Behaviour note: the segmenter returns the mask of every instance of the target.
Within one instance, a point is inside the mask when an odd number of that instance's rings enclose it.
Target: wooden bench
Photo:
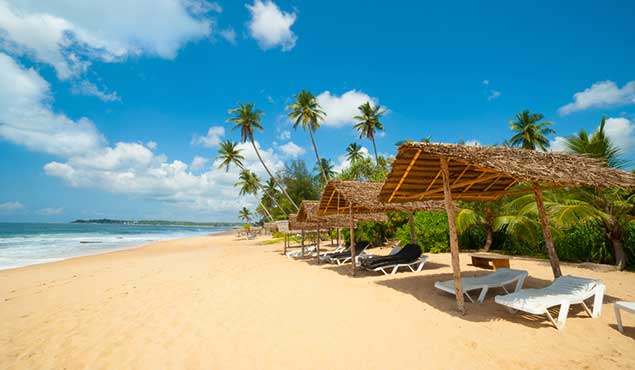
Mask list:
[[[510,259],[508,256],[492,254],[480,253],[475,254],[470,254],[472,261],[472,265],[478,267],[497,270],[499,268],[510,268]]]

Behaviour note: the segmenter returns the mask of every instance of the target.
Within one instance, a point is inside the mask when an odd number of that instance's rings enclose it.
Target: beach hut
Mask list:
[[[394,203],[428,200],[444,200],[449,223],[451,252],[457,303],[459,311],[465,312],[460,277],[458,239],[454,219],[454,209],[451,205],[453,200],[486,201],[496,200],[519,191],[534,192],[540,220],[554,276],[558,278],[561,274],[558,258],[554,247],[542,196],[542,190],[569,187],[587,186],[606,188],[628,188],[635,187],[635,175],[620,170],[608,168],[600,161],[590,157],[503,147],[470,146],[462,145],[410,142],[400,146],[390,173],[380,192],[378,200],[383,202]],[[530,186],[526,190],[519,190],[512,187],[520,182]]]
[[[396,203],[391,204],[377,199],[384,183],[359,182],[355,181],[340,181],[332,180],[327,183],[321,197],[318,213],[320,216],[337,215],[347,215],[351,234],[351,254],[354,259],[355,254],[354,231],[354,225],[353,220],[364,215],[383,214],[387,212],[407,212],[410,217],[410,229],[412,241],[416,244],[416,239],[414,231],[413,215],[415,211],[444,211],[445,207],[443,203],[438,201],[416,201]],[[356,271],[355,262],[352,265],[352,274],[355,275]]]
[[[303,200],[297,214],[297,221],[313,224],[318,235],[317,242],[317,263],[320,264],[320,243],[319,232],[323,229],[329,230],[334,228],[338,230],[337,239],[339,245],[340,242],[339,231],[341,228],[348,227],[349,221],[348,216],[339,214],[325,215],[321,216],[318,214],[320,201],[314,200]],[[372,214],[361,214],[354,218],[355,222],[363,221],[386,222],[388,217],[384,214]]]

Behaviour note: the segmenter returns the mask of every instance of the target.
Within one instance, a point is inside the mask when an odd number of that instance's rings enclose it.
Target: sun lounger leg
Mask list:
[[[560,309],[558,317],[557,328],[560,330],[564,328],[565,326],[570,306],[570,302],[563,302],[560,307]]]
[[[600,316],[601,314],[602,305],[605,287],[601,284],[599,284],[594,298],[593,309],[592,318],[596,318]]]
[[[417,272],[420,272],[425,264],[425,262],[427,261],[423,260],[419,263],[418,269],[417,267]]]
[[[484,287],[481,291],[481,292],[478,298],[478,303],[481,304],[482,304],[486,296],[488,289],[488,287]]]
[[[468,299],[471,303],[474,303],[474,301],[471,297],[467,292],[464,292],[464,294]]]
[[[395,265],[392,270],[391,273],[391,275],[395,275],[398,269],[399,265]]]
[[[526,276],[523,276],[521,275],[517,282],[516,286],[514,291],[517,292],[521,290],[525,280]]]
[[[590,317],[593,317],[593,315],[591,311],[588,307],[584,301],[582,302],[581,303],[584,309]]]
[[[388,274],[384,268],[379,268],[379,269],[384,275],[388,275]]]
[[[623,325],[622,324],[621,313],[620,308],[616,305],[614,305],[615,316],[616,318],[618,329],[621,333],[624,333]]]

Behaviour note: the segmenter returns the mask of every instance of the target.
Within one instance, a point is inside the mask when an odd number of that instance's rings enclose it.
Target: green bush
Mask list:
[[[420,212],[415,214],[414,219],[415,233],[418,243],[424,252],[439,253],[449,251],[449,231],[446,213],[436,212]],[[401,241],[400,244],[404,245],[411,242],[409,225],[407,222],[396,229],[396,237]]]
[[[596,224],[582,224],[566,230],[562,230],[554,233],[554,244],[559,257],[562,261],[579,262],[587,262],[613,264],[614,260],[611,246],[606,240],[602,228]]]
[[[282,232],[281,232],[277,231],[279,232],[274,232],[272,236],[272,238],[283,238],[285,234]]]
[[[627,262],[627,268],[633,270],[631,269],[635,269],[635,223],[632,222],[624,226],[624,232],[623,236],[624,246]]]

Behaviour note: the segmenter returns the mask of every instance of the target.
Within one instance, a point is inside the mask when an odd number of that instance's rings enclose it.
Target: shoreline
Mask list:
[[[193,238],[207,237],[209,236],[222,235],[232,233],[233,230],[226,230],[224,231],[219,231],[215,233],[208,233],[204,235],[197,235],[182,237],[170,238],[146,242],[140,244],[116,246],[110,246],[104,245],[101,250],[93,251],[87,251],[87,253],[52,259],[48,261],[34,263],[18,266],[4,268],[0,267],[0,272],[8,271],[37,266],[52,264],[79,258],[97,256],[107,254],[127,251],[152,246],[153,244],[171,241],[185,240]],[[85,243],[80,241],[80,244]]]

